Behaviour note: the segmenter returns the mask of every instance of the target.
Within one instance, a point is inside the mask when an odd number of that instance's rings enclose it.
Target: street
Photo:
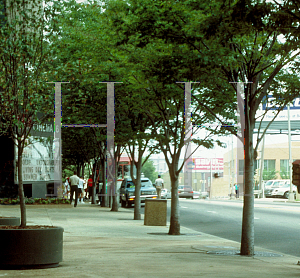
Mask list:
[[[259,199],[255,199],[255,246],[261,247],[295,256],[300,256],[299,243],[300,221],[299,217],[300,209],[300,203],[285,203],[283,199],[269,199],[265,200]],[[242,213],[243,202],[239,200],[229,201],[231,200],[201,200],[197,199],[193,200],[184,199],[180,199],[180,221],[181,225],[194,230],[239,242],[241,241]],[[168,215],[167,222],[170,218],[170,200],[168,200]],[[142,205],[142,213],[144,213],[144,208]]]

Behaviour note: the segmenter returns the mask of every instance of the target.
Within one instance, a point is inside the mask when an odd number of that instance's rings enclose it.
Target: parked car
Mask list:
[[[274,197],[277,195],[272,195],[272,192],[277,188],[283,187],[284,185],[289,184],[290,181],[288,180],[270,180],[265,183],[265,188],[264,193],[266,197]]]
[[[171,194],[170,190],[166,189],[162,189],[161,192],[161,198],[164,199],[171,199]]]
[[[131,178],[125,178],[122,183],[120,189],[120,198],[121,206],[123,207],[128,206],[126,207],[131,207],[132,204],[134,204],[135,198],[135,186]],[[141,203],[144,203],[146,198],[156,199],[157,198],[156,189],[148,178],[141,178],[141,196],[140,194]]]
[[[179,198],[189,198],[193,199],[193,190],[191,186],[184,185],[180,185],[179,187],[178,185],[178,194]]]
[[[279,187],[273,189],[271,193],[271,197],[283,197],[288,199],[289,198],[290,190],[290,183],[285,183],[283,186]],[[293,187],[293,192],[296,199],[296,194],[297,188],[294,184]]]

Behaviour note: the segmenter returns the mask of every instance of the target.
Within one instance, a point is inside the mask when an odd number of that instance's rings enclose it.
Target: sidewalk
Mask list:
[[[267,277],[300,277],[300,266],[296,264],[300,258],[282,254],[256,247],[255,252],[264,251],[282,256],[256,257],[246,257],[234,255],[214,255],[206,253],[212,251],[224,251],[239,250],[240,243],[201,233],[182,227],[180,236],[168,236],[168,227],[156,226],[144,226],[143,220],[133,220],[133,212],[122,208],[117,212],[111,212],[109,208],[102,208],[98,205],[80,204],[75,208],[70,205],[51,205],[27,206],[27,215],[28,225],[34,225],[39,224],[60,226],[64,228],[64,259],[58,268],[26,270],[0,270],[0,277],[127,277],[207,277],[211,278],[236,277],[256,278]],[[19,206],[1,206],[0,207],[0,216],[19,216]]]

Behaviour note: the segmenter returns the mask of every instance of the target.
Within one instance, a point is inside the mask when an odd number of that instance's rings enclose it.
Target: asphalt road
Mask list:
[[[296,256],[300,256],[300,203],[287,203],[270,200],[265,201],[255,199],[255,246],[261,247]],[[180,221],[181,225],[197,231],[240,242],[241,240],[242,212],[243,202],[238,200],[236,201],[194,200],[180,199]],[[168,200],[168,221],[170,217],[170,200]],[[142,207],[142,213],[144,213],[144,207]]]

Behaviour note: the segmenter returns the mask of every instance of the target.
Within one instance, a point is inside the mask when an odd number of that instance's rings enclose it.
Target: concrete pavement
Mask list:
[[[239,249],[240,243],[197,232],[181,226],[181,236],[168,236],[168,226],[145,226],[143,220],[133,220],[133,212],[126,209],[120,208],[118,212],[111,212],[109,208],[102,208],[98,205],[80,204],[75,208],[70,205],[27,205],[27,215],[28,225],[49,225],[60,226],[64,228],[64,251],[63,260],[58,268],[23,270],[0,270],[0,277],[133,277],[226,277],[273,277],[300,277],[300,265],[297,265],[299,258],[256,247],[255,251],[271,252],[278,256],[260,257],[247,257],[235,255],[215,255],[207,253],[213,251],[233,251]],[[0,216],[19,216],[19,206],[2,206],[0,208]]]

